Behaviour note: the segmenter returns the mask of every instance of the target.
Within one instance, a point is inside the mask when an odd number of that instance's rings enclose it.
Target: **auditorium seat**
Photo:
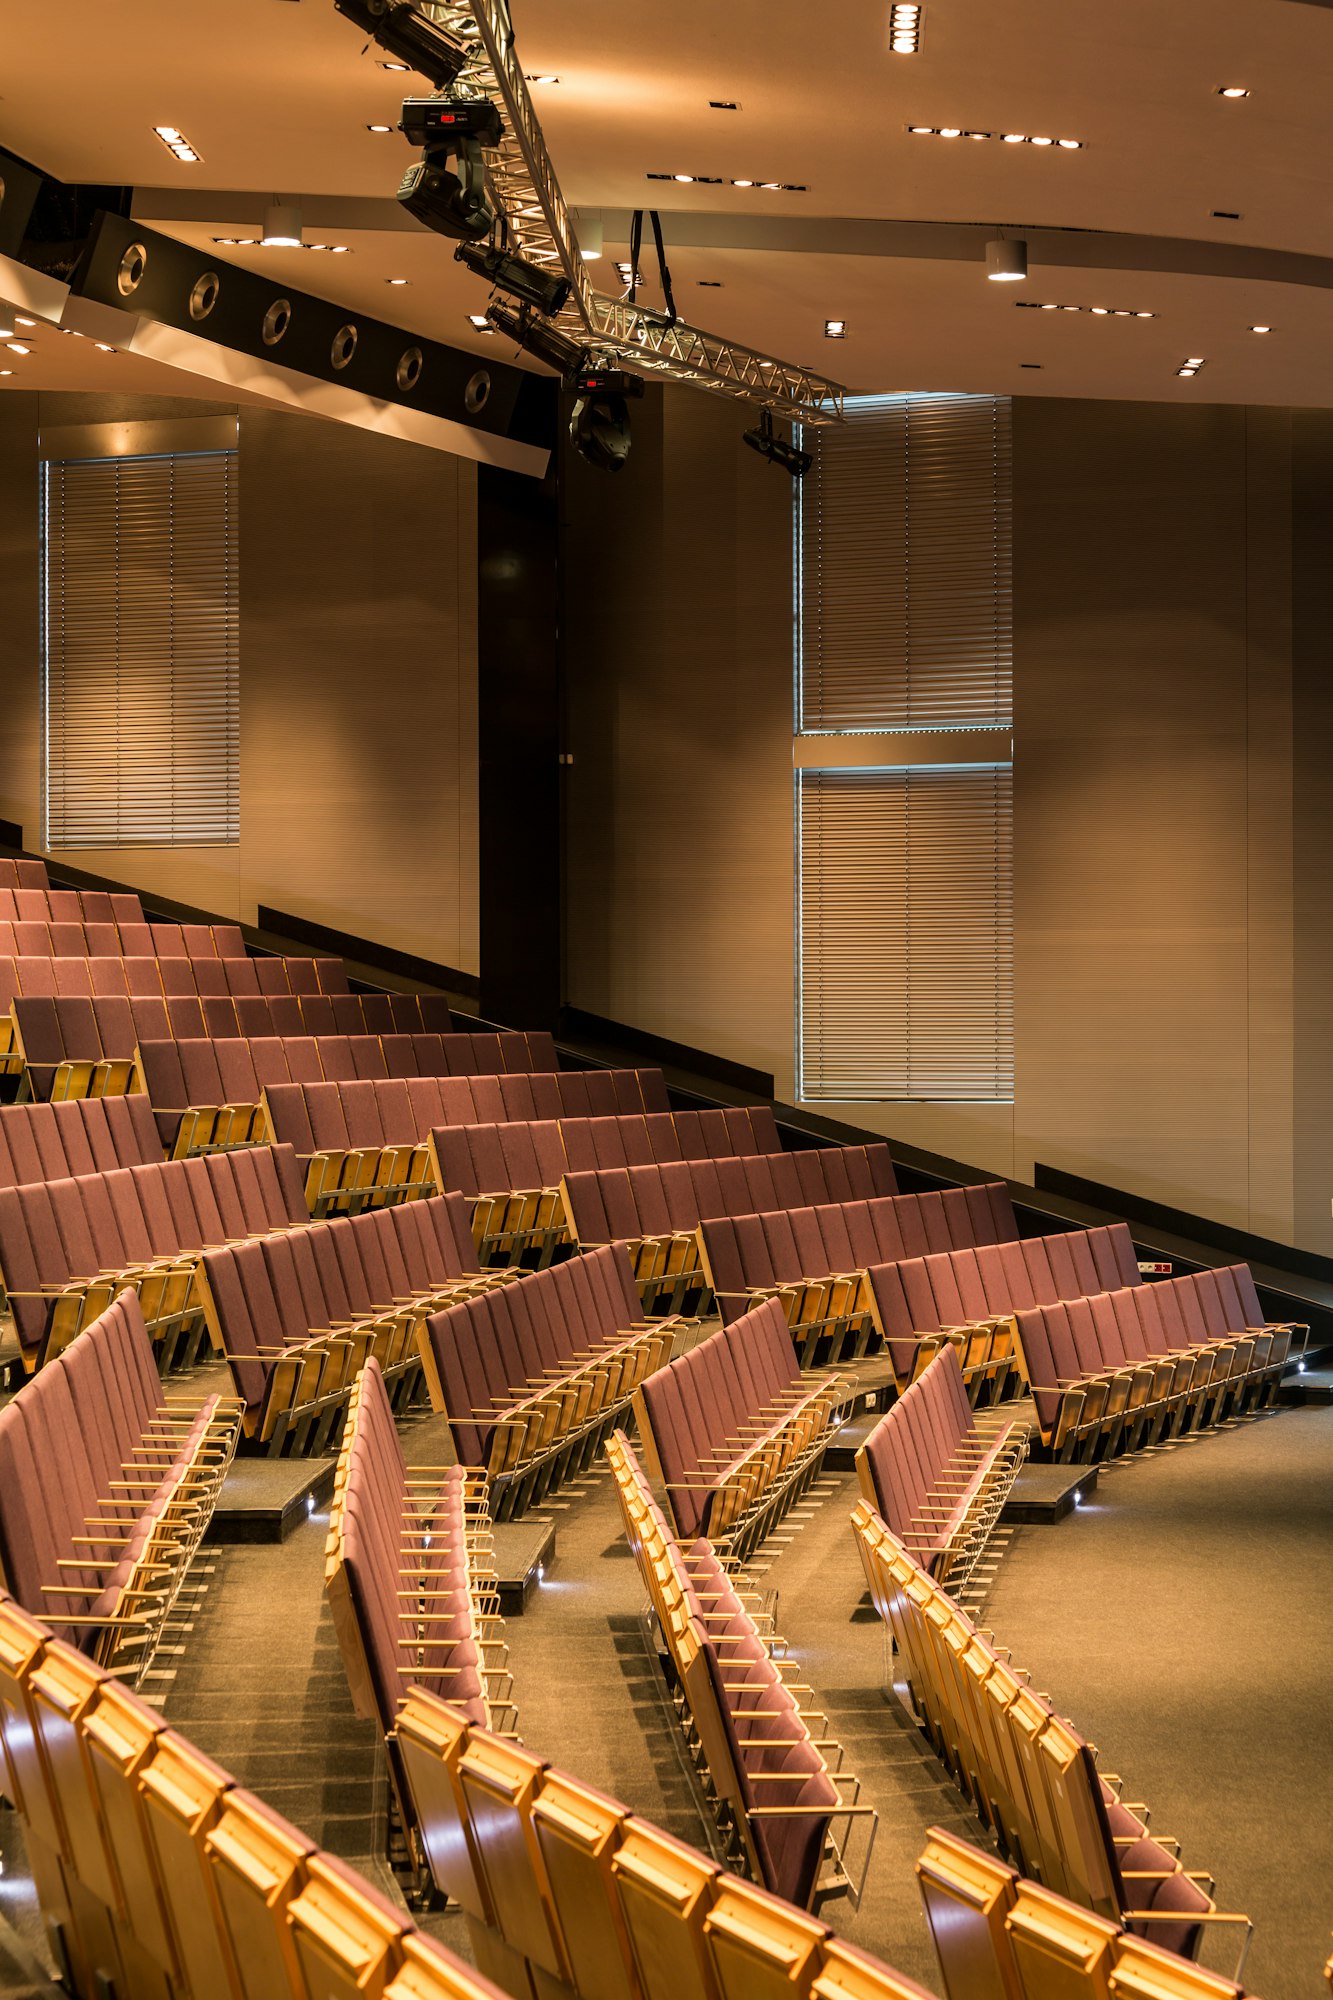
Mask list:
[[[203,1325],[194,1282],[200,1253],[205,1247],[291,1229],[308,1219],[294,1155],[281,1147],[220,1154],[188,1161],[161,1161],[0,1189],[0,1268],[25,1366],[32,1368],[52,1358],[123,1289],[135,1290],[166,1364],[191,1358]]]
[[[369,1358],[352,1389],[336,1474],[325,1560],[325,1587],[356,1712],[376,1722],[384,1738],[398,1806],[408,1829],[414,1826],[411,1799],[402,1778],[394,1732],[400,1704],[413,1686],[440,1695],[479,1725],[512,1730],[515,1716],[490,1538],[490,1519],[485,1477],[457,1465],[437,1468],[406,1466],[379,1363]]]
[[[732,1157],[568,1172],[563,1176],[563,1200],[572,1239],[582,1249],[620,1240],[629,1248],[645,1304],[672,1311],[707,1311],[712,1306],[699,1254],[698,1225],[704,1217],[743,1215],[893,1194],[897,1187],[888,1148],[880,1143],[863,1146],[806,1146],[792,1152],[764,1152]]]
[[[306,1166],[308,1197],[313,1214],[322,1215],[410,1197],[440,1186],[427,1142],[433,1128],[448,1124],[469,1125],[496,1119],[604,1115],[660,1109],[665,1116],[666,1091],[660,1070],[591,1070],[587,1071],[344,1080],[268,1085],[263,1096],[265,1126],[275,1141],[292,1144]]]
[[[163,1153],[149,1100],[142,1096],[116,1096],[47,1103],[18,1103],[0,1108],[0,1186],[13,1186],[162,1161]]]
[[[783,1311],[771,1300],[695,1346],[645,1380],[634,1393],[634,1411],[648,1468],[664,1487],[673,1527],[682,1537],[704,1536],[741,1558],[768,1534],[819,1473],[841,1389],[837,1377],[803,1376],[798,1370]]]
[[[207,1249],[200,1260],[195,1295],[215,1347],[224,1355],[245,1408],[245,1432],[271,1453],[320,1449],[337,1435],[358,1370],[373,1353],[398,1399],[408,1395],[419,1377],[422,1322],[445,1304],[505,1284],[514,1273],[478,1271],[465,1205],[456,1197],[434,1197],[402,1207],[381,1209]],[[186,1168],[253,1157],[241,1152],[176,1163]]]
[[[1118,1289],[1096,1298],[1043,1305],[1018,1313],[1015,1320],[1045,1449],[1058,1459],[1092,1457],[1204,1423],[1270,1399],[1282,1377],[1299,1334],[1302,1354],[1310,1329],[1294,1322],[1266,1323],[1249,1266],[1241,1264]]]
[[[1167,2000],[1241,2000],[1242,1987],[1140,1937],[1120,1923],[1096,1916],[1022,1877],[1001,1860],[936,1827],[915,1867],[948,2000]]]
[[[611,1247],[532,1273],[431,1315],[419,1332],[420,1349],[433,1408],[445,1412],[459,1462],[486,1471],[497,1516],[507,1519],[592,1462],[601,1442],[642,1381],[669,1360],[678,1328],[673,1320],[644,1321],[625,1250]]]
[[[858,1901],[876,1822],[873,1810],[859,1801],[859,1787],[809,1689],[784,1675],[778,1662],[786,1653],[742,1572],[727,1568],[704,1537],[679,1543],[672,1537],[627,1439],[616,1431],[607,1446],[630,1544],[654,1609],[657,1629],[670,1662],[669,1680],[684,1694],[690,1731],[721,1818],[740,1838],[739,1852],[747,1874],[805,1909],[844,1893]],[[860,1882],[853,1879],[851,1856],[854,1829],[866,1832]]]
[[[577,1116],[435,1127],[429,1139],[435,1184],[468,1194],[473,1200],[478,1243],[484,1260],[518,1258],[542,1265],[571,1238],[562,1183],[570,1172],[757,1154],[781,1154],[781,1142],[770,1106],[593,1117]]]
[[[104,2000],[109,1992],[146,2000],[422,2000],[503,2000],[499,1990],[416,1929],[409,1915],[340,1859],[318,1851],[312,1842],[251,1794],[103,1668],[85,1659],[0,1593],[0,1785],[16,1809],[46,1935],[74,2000]]]
[[[1029,1425],[991,1413],[980,1416],[970,1407],[956,1347],[946,1344],[889,1409],[856,1452],[857,1477],[865,1499],[929,1575],[956,1588],[972,1574],[984,1553],[1014,1480],[1028,1453]]]
[[[214,1394],[192,1405],[164,1404],[151,1345],[136,1295],[125,1291],[0,1411],[0,1581],[18,1602],[48,1623],[68,1629],[74,1643],[118,1672],[139,1679],[147,1672],[187,1567],[205,1532],[240,1431],[239,1405]]]
[[[1101,1918],[1147,1935],[1166,1950],[1193,1959],[1209,1926],[1234,1927],[1243,1952],[1252,1928],[1248,1917],[1216,1909],[1210,1878],[1185,1869],[1177,1853],[1151,1836],[1144,1810],[1129,1807],[1097,1768],[1096,1751],[1017,1671],[996,1645],[930,1577],[877,1513],[862,1500],[853,1512],[853,1527],[872,1599],[888,1631],[909,1694],[909,1711],[1014,1868]]]
[[[873,1266],[960,1247],[1016,1241],[1019,1234],[1008,1191],[1002,1182],[941,1191],[700,1220],[699,1236],[703,1266],[725,1323],[767,1297],[780,1298],[804,1366],[858,1358],[879,1345],[884,1335],[868,1273]],[[1012,1343],[1007,1328],[995,1327],[985,1344],[985,1356],[967,1370],[978,1394],[996,1395],[1012,1384]]]

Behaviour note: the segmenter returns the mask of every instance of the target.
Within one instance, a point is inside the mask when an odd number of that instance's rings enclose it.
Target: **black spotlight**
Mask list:
[[[468,142],[461,142],[456,158],[457,172],[444,162],[448,155],[429,154],[406,170],[397,192],[398,203],[419,222],[444,236],[469,241],[488,235],[495,217],[485,192],[485,170],[479,150]]]
[[[591,466],[614,473],[624,468],[631,448],[631,434],[627,397],[643,395],[643,380],[617,370],[584,369],[566,379],[566,387],[574,389],[577,398],[570,416],[569,435],[576,450]]]
[[[411,0],[334,0],[335,8],[372,38],[380,47],[440,89],[452,84],[470,59],[464,46],[417,11]]]
[[[486,308],[486,319],[495,330],[513,340],[518,347],[546,363],[563,376],[573,374],[584,368],[587,358],[586,351],[526,307],[516,308],[506,301],[493,299]]]
[[[504,128],[498,108],[488,100],[451,100],[435,98],[410,98],[403,103],[400,128],[409,139],[423,147],[423,159],[405,172],[397,194],[398,203],[419,221],[439,234],[466,241],[488,236],[495,217],[486,193],[486,170],[481,149],[500,145]]]
[[[477,274],[485,277],[495,286],[550,317],[557,315],[567,302],[571,289],[570,280],[561,273],[552,272],[493,246],[484,247],[476,243],[462,242],[455,253],[456,258]]]
[[[804,478],[812,466],[813,459],[810,453],[778,437],[774,431],[771,411],[764,410],[757,427],[743,433],[743,441],[771,463],[781,466],[793,478]]]

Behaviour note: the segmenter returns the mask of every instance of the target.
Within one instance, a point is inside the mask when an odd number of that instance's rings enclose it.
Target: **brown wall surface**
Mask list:
[[[1333,1250],[1333,885],[1333,789],[1324,778],[1333,723],[1333,419],[1283,411],[1019,400],[1015,404],[1016,1102],[1012,1105],[852,1105],[847,1121],[1025,1181],[1038,1162],[1308,1248]],[[737,412],[676,391],[635,429],[635,451],[623,480],[570,482],[568,543],[571,784],[566,996],[576,1006],[774,1073],[780,1097],[793,1093],[790,499],[740,447]]]
[[[475,974],[477,969],[475,469],[469,462],[313,418],[246,410],[240,420],[241,842],[229,848],[78,850],[70,863],[246,922],[261,903]],[[222,406],[92,397],[7,395],[0,402],[0,529],[7,558],[0,568],[0,686],[0,814],[23,825],[30,847],[40,840],[37,423],[106,422],[121,416],[193,417]]]

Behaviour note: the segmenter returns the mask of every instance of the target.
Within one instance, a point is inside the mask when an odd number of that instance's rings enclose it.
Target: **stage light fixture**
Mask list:
[[[992,281],[1005,282],[1025,281],[1028,274],[1026,241],[1018,238],[995,238],[986,245],[987,278]]]
[[[779,437],[774,433],[772,411],[763,410],[758,427],[743,432],[743,442],[771,463],[779,466],[793,478],[804,478],[813,464],[812,454]]]
[[[495,287],[552,318],[562,310],[570,294],[570,281],[561,273],[544,271],[537,266],[496,246],[485,246],[476,242],[461,242],[455,253],[455,258],[478,275],[487,278]]]
[[[569,437],[580,457],[597,469],[613,472],[623,471],[631,449],[631,429],[626,397],[643,393],[643,381],[618,370],[585,370],[567,386],[575,387],[576,397],[569,423]]]
[[[335,9],[349,19],[390,55],[441,89],[453,83],[468,62],[468,53],[459,41],[434,25],[407,0],[334,0]]]
[[[436,232],[455,239],[474,240],[489,234],[495,215],[486,192],[486,171],[482,150],[500,145],[504,130],[500,112],[489,99],[461,100],[413,97],[403,102],[400,127],[406,137],[423,148],[423,158],[406,170],[397,193],[398,202],[419,221]]]
[[[586,364],[586,350],[541,318],[534,318],[527,307],[515,308],[505,300],[491,300],[481,324],[506,336],[525,352],[544,362],[563,376],[582,369]]]

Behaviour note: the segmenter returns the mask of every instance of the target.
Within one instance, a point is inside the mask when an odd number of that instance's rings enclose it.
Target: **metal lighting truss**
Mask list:
[[[686,323],[599,292],[590,283],[516,54],[506,0],[417,0],[420,13],[467,45],[471,58],[455,87],[493,100],[505,115],[505,135],[500,147],[486,151],[488,177],[495,203],[507,222],[511,246],[533,262],[558,265],[571,282],[570,301],[554,323],[576,343],[620,360],[635,371],[685,383],[762,406],[797,423],[816,425],[842,420],[844,388],[810,371],[743,347]]]

